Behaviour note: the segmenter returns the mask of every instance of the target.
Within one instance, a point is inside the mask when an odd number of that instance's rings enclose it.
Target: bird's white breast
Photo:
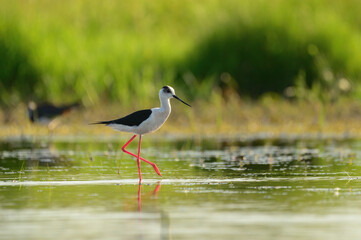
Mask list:
[[[138,129],[134,129],[136,134],[144,134],[149,133],[155,131],[161,127],[170,115],[170,111],[163,111],[159,108],[154,108],[153,107],[152,112],[148,119],[141,123],[137,128]]]

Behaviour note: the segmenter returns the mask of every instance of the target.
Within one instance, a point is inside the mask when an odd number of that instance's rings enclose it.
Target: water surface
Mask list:
[[[135,159],[119,150],[127,139],[84,137],[37,137],[3,138],[0,143],[0,239],[221,239],[359,239],[361,219],[360,159],[361,141],[336,139],[296,139],[252,138],[248,139],[219,137],[205,139],[193,138],[144,138],[141,156],[158,165],[163,177],[159,177],[150,165],[142,163],[142,185],[138,185],[138,175]],[[127,149],[136,153],[137,143],[133,142]]]

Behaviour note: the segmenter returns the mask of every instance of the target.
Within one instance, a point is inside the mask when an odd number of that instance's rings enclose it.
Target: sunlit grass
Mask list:
[[[287,100],[272,96],[265,97],[258,101],[240,99],[235,93],[230,95],[227,102],[222,98],[214,98],[211,102],[199,101],[192,103],[192,108],[186,107],[176,101],[172,101],[172,112],[170,117],[161,129],[151,136],[184,135],[205,136],[226,134],[235,136],[240,134],[245,136],[257,134],[270,134],[277,135],[284,134],[289,135],[300,134],[336,134],[348,136],[361,136],[361,103],[348,98],[342,99],[334,103],[324,103],[315,101],[299,100]],[[113,136],[125,139],[129,138],[129,134],[117,132],[105,126],[88,124],[97,121],[118,118],[138,109],[130,106],[126,109],[120,109],[118,105],[113,103],[103,104],[90,108],[84,108],[76,110],[65,116],[58,118],[59,123],[54,129],[50,129],[46,126],[31,124],[26,117],[25,106],[20,106],[13,111],[9,123],[0,126],[0,137],[27,135],[38,136],[66,135],[71,136]],[[155,102],[144,107],[153,107],[159,104]]]
[[[1,127],[0,136],[25,135],[112,135],[119,134],[103,126],[88,126],[91,122],[123,116],[135,110],[158,106],[158,90],[164,85],[173,85],[179,96],[192,103],[192,109],[173,103],[173,114],[165,125],[157,134],[193,134],[197,135],[220,134],[286,133],[290,134],[317,133],[359,134],[359,109],[361,66],[360,4],[356,0],[336,1],[243,0],[179,1],[157,0],[156,3],[147,1],[63,1],[59,2],[18,0],[14,1],[0,0],[0,104],[5,110],[0,113]],[[29,99],[59,103],[81,101],[84,107],[63,118],[55,129],[30,124],[26,117],[25,104]],[[257,100],[248,100],[251,95],[257,95]],[[291,95],[284,94],[283,89],[290,90]],[[293,100],[280,99],[283,94]],[[280,95],[268,94],[273,90]]]

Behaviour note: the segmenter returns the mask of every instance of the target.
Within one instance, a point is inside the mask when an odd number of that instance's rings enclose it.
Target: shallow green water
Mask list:
[[[143,185],[138,184],[138,174],[135,160],[119,150],[127,139],[70,137],[64,138],[37,138],[23,137],[0,140],[0,239],[212,239],[358,239],[361,234],[361,189],[360,184],[361,162],[361,141],[347,140],[272,139],[255,137],[249,139],[223,138],[198,139],[169,137],[165,139],[145,137],[141,155],[157,164],[163,176],[159,177],[150,165],[142,163]],[[127,149],[136,153],[137,143],[133,142]]]

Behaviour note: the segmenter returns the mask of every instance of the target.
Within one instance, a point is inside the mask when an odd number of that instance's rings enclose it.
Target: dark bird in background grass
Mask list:
[[[56,106],[52,104],[48,103],[44,103],[38,104],[32,101],[30,101],[27,107],[28,117],[31,122],[35,124],[35,123],[48,125],[49,128],[53,128],[58,124],[57,117],[63,116],[67,114],[72,110],[75,108],[79,107],[80,105],[79,103],[75,103],[66,105]]]

